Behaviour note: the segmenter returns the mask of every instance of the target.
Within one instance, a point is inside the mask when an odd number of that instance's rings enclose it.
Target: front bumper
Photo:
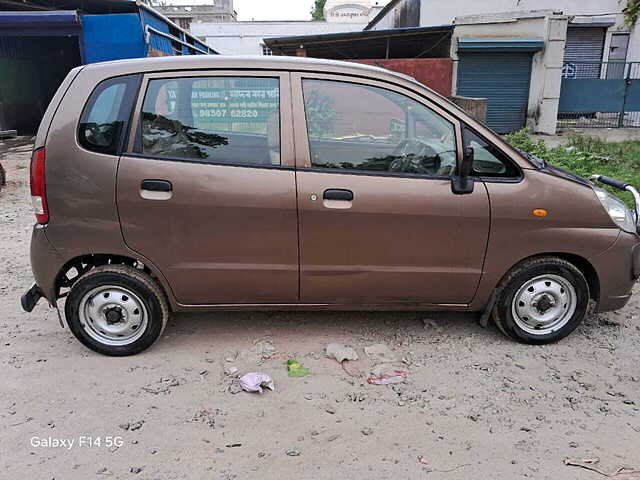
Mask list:
[[[631,185],[609,177],[598,175],[592,175],[589,179],[593,182],[600,182],[618,190],[632,193],[635,205],[634,214],[636,226],[636,234],[621,231],[619,237],[611,247],[597,257],[593,262],[599,277],[600,295],[597,311],[602,312],[620,309],[625,306],[631,296],[633,286],[640,275],[640,231],[640,194],[636,188]]]
[[[615,242],[604,252],[594,258],[590,259],[598,275],[600,290],[597,312],[617,310],[624,307],[630,299],[633,287],[640,275],[640,236],[621,231]]]

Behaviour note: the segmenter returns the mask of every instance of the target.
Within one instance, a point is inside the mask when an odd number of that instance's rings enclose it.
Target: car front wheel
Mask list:
[[[557,257],[541,257],[527,260],[517,265],[505,276],[499,287],[500,294],[493,311],[493,317],[496,324],[505,334],[523,343],[542,344],[558,341],[572,332],[582,321],[587,311],[590,296],[588,283],[581,271],[568,261]]]

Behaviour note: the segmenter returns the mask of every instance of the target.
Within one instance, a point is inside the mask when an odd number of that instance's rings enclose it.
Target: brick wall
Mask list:
[[[453,61],[449,58],[437,58],[419,59],[381,59],[351,60],[354,62],[377,66],[408,75],[412,77],[439,93],[445,96],[451,96],[452,74]]]

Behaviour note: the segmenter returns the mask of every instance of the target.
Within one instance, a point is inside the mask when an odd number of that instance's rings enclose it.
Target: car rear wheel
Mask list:
[[[166,297],[159,284],[151,277],[142,271],[126,265],[108,265],[95,268],[86,273],[73,284],[65,305],[65,314],[70,330],[79,341],[92,350],[109,356],[124,356],[136,354],[150,347],[163,331],[169,316],[169,310]]]
[[[524,261],[512,269],[501,282],[499,288],[500,295],[493,310],[494,322],[505,334],[523,343],[542,344],[558,341],[572,332],[582,321],[587,311],[590,296],[588,283],[581,271],[568,261],[555,257],[541,257]]]

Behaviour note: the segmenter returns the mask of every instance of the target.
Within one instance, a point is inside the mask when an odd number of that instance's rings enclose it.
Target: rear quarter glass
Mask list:
[[[115,77],[103,81],[94,89],[83,110],[78,127],[78,143],[84,148],[93,152],[114,155],[119,154],[125,144],[133,106],[137,95],[142,75],[131,75],[129,76]]]

